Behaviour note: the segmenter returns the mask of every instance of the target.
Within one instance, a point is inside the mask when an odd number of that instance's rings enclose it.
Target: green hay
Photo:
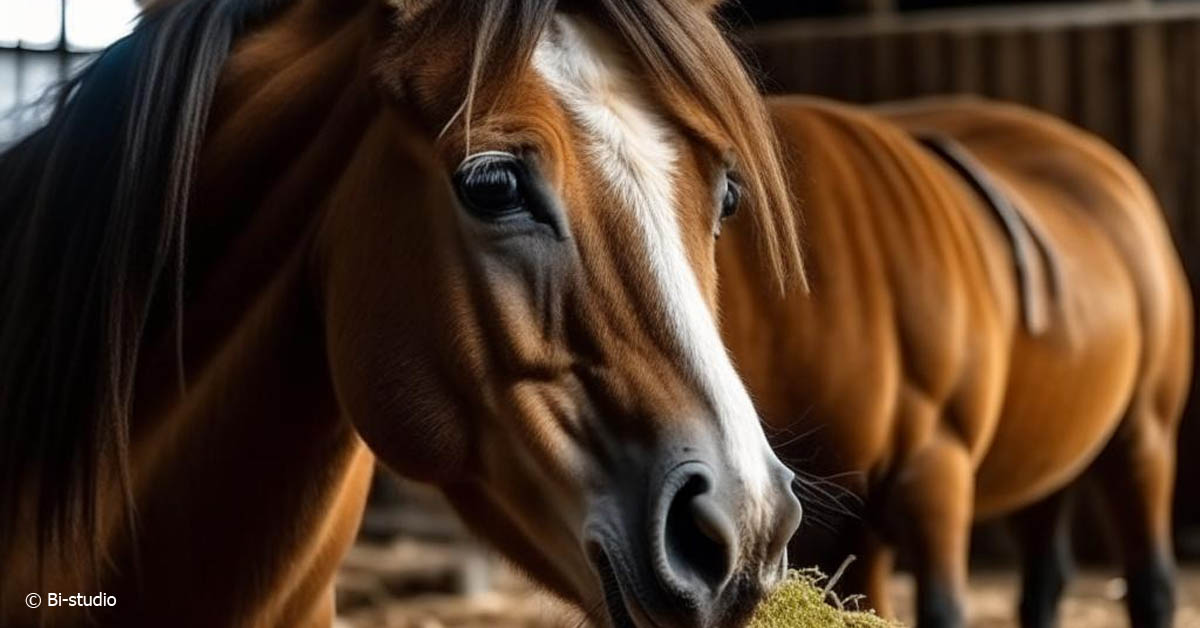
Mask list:
[[[819,570],[813,569],[791,570],[781,584],[759,605],[748,628],[899,628],[900,624],[888,621],[869,611],[849,610],[856,607],[857,596],[840,601],[828,590],[828,586],[824,584],[827,579]],[[844,610],[827,603],[827,597],[839,606],[848,607]]]

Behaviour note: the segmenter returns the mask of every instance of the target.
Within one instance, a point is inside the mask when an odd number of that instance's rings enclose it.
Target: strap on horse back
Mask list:
[[[1050,248],[1040,230],[1033,228],[1009,195],[1002,192],[1000,187],[984,167],[962,144],[944,134],[921,132],[914,134],[915,139],[948,165],[967,182],[990,209],[1006,233],[1013,251],[1013,257],[1018,279],[1024,322],[1029,332],[1034,335],[1044,332],[1050,324],[1049,300],[1057,300],[1061,280]],[[1038,289],[1045,284],[1045,290]]]

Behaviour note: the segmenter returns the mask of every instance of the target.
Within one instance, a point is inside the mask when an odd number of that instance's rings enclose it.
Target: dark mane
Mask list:
[[[0,541],[0,562],[8,563],[19,519],[36,525],[38,548],[56,547],[82,570],[99,565],[99,489],[115,481],[122,502],[103,507],[130,510],[128,456],[130,403],[139,345],[152,303],[178,303],[189,186],[217,79],[235,37],[289,0],[208,0],[170,3],[145,15],[134,33],[110,47],[77,76],[63,86],[49,123],[0,155],[0,343]]]

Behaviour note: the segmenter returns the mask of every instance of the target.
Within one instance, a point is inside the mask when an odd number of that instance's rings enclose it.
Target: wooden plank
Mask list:
[[[982,57],[978,32],[974,30],[964,30],[951,33],[950,38],[950,67],[951,77],[950,86],[953,91],[960,93],[981,93],[982,83]]]
[[[1070,112],[1071,65],[1069,61],[1068,33],[1062,29],[1042,28],[1029,31],[1026,35],[1027,43],[1030,53],[1026,58],[1028,75],[1031,79],[1032,96],[1029,103],[1044,111],[1062,117],[1068,116]]]
[[[897,0],[866,0],[867,8],[870,13],[877,15],[886,15],[895,14],[897,7]]]
[[[912,35],[903,35],[896,38],[895,50],[896,56],[894,63],[896,70],[894,79],[897,89],[896,95],[898,99],[910,99],[921,95],[916,86],[917,64],[916,42]]]
[[[1004,100],[1027,103],[1031,100],[1030,77],[1026,74],[1025,53],[1025,46],[1020,32],[1013,29],[1003,29],[990,33],[985,39],[986,94]]]
[[[831,38],[862,35],[872,36],[889,33],[902,35],[925,31],[975,30],[984,25],[990,29],[1069,28],[1102,28],[1115,25],[1200,19],[1200,2],[1150,2],[1146,3],[1084,2],[1069,4],[1060,2],[1043,5],[977,7],[918,12],[906,14],[787,20],[765,25],[746,33],[747,37],[756,44],[779,39],[808,38]]]
[[[947,49],[949,42],[944,33],[936,32],[914,33],[912,50],[913,60],[912,74],[913,78],[913,95],[937,94],[946,91],[948,83],[949,63]]]
[[[762,82],[767,93],[790,93],[804,91],[817,82],[812,74],[811,52],[817,47],[805,39],[785,42],[776,42],[769,46],[761,47],[757,53],[757,63],[766,77]]]
[[[1187,58],[1188,63],[1180,69],[1185,78],[1188,95],[1181,100],[1187,108],[1180,111],[1192,116],[1192,130],[1188,144],[1191,151],[1183,156],[1184,163],[1189,165],[1188,171],[1184,171],[1181,176],[1190,186],[1187,205],[1181,209],[1180,222],[1184,224],[1184,234],[1190,241],[1189,253],[1193,255],[1191,268],[1200,271],[1200,120],[1195,119],[1200,111],[1200,22],[1188,25],[1188,39],[1192,47]]]
[[[1166,126],[1169,130],[1164,140],[1164,175],[1174,188],[1173,207],[1166,208],[1176,240],[1190,269],[1200,271],[1200,164],[1200,63],[1200,21],[1168,25],[1164,35],[1165,108]]]
[[[1126,93],[1130,99],[1129,138],[1131,155],[1158,194],[1172,222],[1176,221],[1177,191],[1168,180],[1164,170],[1168,112],[1166,96],[1165,55],[1163,28],[1161,24],[1135,24],[1127,30],[1130,48],[1130,63]]]
[[[1118,67],[1117,45],[1114,40],[1114,28],[1097,28],[1077,29],[1072,32],[1072,64],[1077,69],[1076,80],[1072,95],[1072,117],[1079,123],[1113,143],[1125,149],[1119,110],[1124,107],[1119,101],[1124,88],[1116,78]]]
[[[833,67],[841,83],[839,90],[842,98],[852,102],[863,103],[869,101],[867,84],[869,75],[867,64],[869,42],[865,36],[846,38],[841,44],[839,54],[839,63]]]
[[[887,101],[899,98],[900,88],[898,77],[903,70],[897,61],[898,50],[897,41],[898,37],[890,35],[883,35],[870,38],[869,49],[870,79],[871,83],[870,98],[875,101]]]

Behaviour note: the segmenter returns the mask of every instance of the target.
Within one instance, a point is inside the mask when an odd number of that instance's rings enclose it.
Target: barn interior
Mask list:
[[[740,0],[726,5],[721,12],[769,94],[803,93],[868,104],[947,94],[973,94],[1022,103],[1071,121],[1114,144],[1139,167],[1157,192],[1196,294],[1200,280],[1200,2],[1139,0],[1057,2],[998,0]],[[572,612],[533,587],[472,538],[435,493],[379,471],[358,543],[345,561],[338,585],[339,626],[350,627],[572,626]],[[139,10],[134,0],[0,0],[0,148],[14,141],[44,118],[50,89],[129,29]],[[1095,502],[1102,488],[1083,478],[1073,526],[1075,550],[1081,576],[1069,591],[1062,624],[1067,628],[1127,626],[1121,604],[1125,585],[1114,569],[1109,530]],[[1181,568],[1177,626],[1200,626],[1200,456],[1189,454],[1200,450],[1200,398],[1194,390],[1180,431],[1175,508],[1175,546]],[[978,628],[1011,626],[1017,588],[1014,552],[1002,523],[982,522],[973,540],[971,625]],[[911,616],[912,579],[900,575],[895,582],[902,618]]]

